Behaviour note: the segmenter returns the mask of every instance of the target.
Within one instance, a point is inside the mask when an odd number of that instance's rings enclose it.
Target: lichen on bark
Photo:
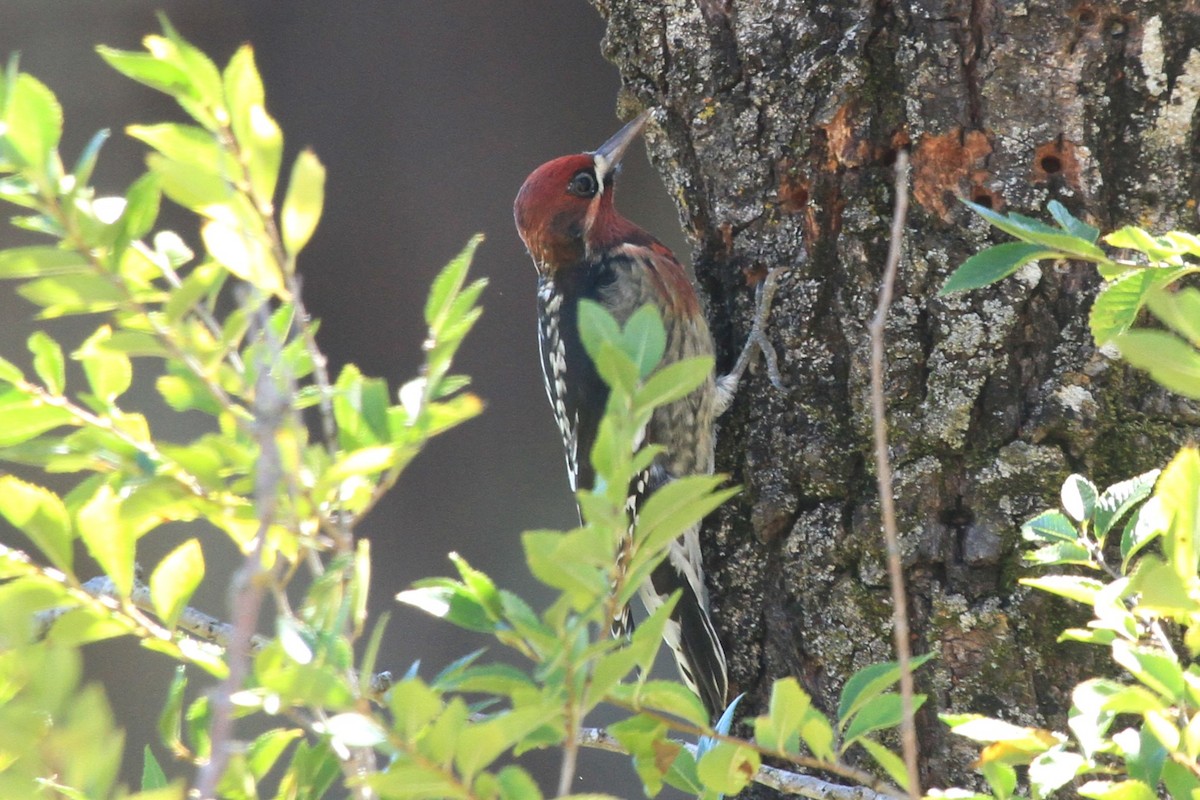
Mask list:
[[[902,146],[912,150],[914,207],[887,335],[889,423],[915,651],[938,653],[917,683],[931,698],[919,719],[926,786],[969,783],[970,747],[949,737],[933,716],[938,710],[977,711],[1062,728],[1071,684],[1102,666],[1101,654],[1056,642],[1065,606],[1019,586],[1019,523],[1056,500],[1058,484],[1075,470],[1104,484],[1159,464],[1200,425],[1200,408],[1167,395],[1093,347],[1086,317],[1098,281],[1086,265],[1042,263],[984,291],[937,299],[944,278],[971,253],[1002,237],[968,212],[957,198],[1038,216],[1052,198],[1106,230],[1133,221],[1153,228],[1194,227],[1200,87],[1200,19],[1194,5],[1161,0],[1139,2],[936,0],[831,3],[797,0],[594,0],[608,25],[603,51],[622,71],[625,107],[654,109],[649,149],[693,242],[692,260],[723,359],[736,355],[750,323],[754,280],[770,267],[791,266],[777,297],[770,332],[789,391],[776,393],[761,375],[750,378],[721,426],[717,464],[746,490],[707,522],[703,539],[717,622],[729,649],[733,684],[750,695],[741,708],[756,714],[774,678],[796,674],[827,710],[852,670],[890,657],[890,607],[870,455],[867,328],[887,247],[894,152]]]

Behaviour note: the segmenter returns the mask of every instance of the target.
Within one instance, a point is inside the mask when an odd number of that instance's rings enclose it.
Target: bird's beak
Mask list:
[[[592,154],[594,159],[597,179],[603,186],[606,177],[619,165],[624,154],[631,142],[640,134],[649,118],[649,111],[644,111],[626,125]]]

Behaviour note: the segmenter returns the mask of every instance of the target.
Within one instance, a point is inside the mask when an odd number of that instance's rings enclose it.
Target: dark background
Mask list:
[[[125,124],[183,118],[173,102],[109,70],[94,52],[96,43],[137,50],[143,35],[158,32],[155,10],[164,9],[178,30],[223,65],[241,42],[252,41],[267,90],[267,105],[286,135],[285,173],[299,148],[312,147],[328,169],[324,219],[300,261],[308,307],[322,322],[319,339],[335,371],[348,361],[397,387],[416,373],[423,330],[421,308],[430,280],[476,231],[487,235],[472,272],[488,278],[483,316],[456,364],[488,406],[483,416],[433,442],[360,529],[375,551],[372,611],[395,610],[379,665],[399,673],[419,658],[425,675],[485,643],[393,603],[392,596],[418,578],[450,572],[446,554],[455,550],[505,586],[540,600],[520,557],[519,533],[529,528],[569,527],[577,521],[537,363],[533,268],[512,226],[511,202],[525,175],[548,158],[596,147],[621,125],[614,112],[619,76],[599,53],[603,22],[586,0],[342,2],[83,2],[79,0],[0,0],[0,57],[20,50],[22,67],[56,91],[65,112],[64,160],[71,163],[89,137],[100,128],[113,129],[94,179],[101,191],[122,191],[143,169],[144,148],[122,133]],[[89,648],[89,674],[108,685],[119,723],[127,729],[125,780],[140,775],[142,744],[157,743],[154,723],[173,665],[124,641]],[[625,212],[678,251],[685,249],[674,209],[639,147],[623,172],[618,201]],[[179,528],[149,534],[138,551],[147,570],[183,538],[198,535],[227,559],[211,560],[197,606],[224,617],[225,590],[235,554],[211,529]],[[33,328],[33,307],[0,285],[0,354],[26,364],[24,340]],[[638,793],[628,761],[596,753],[583,760],[581,789]],[[184,441],[201,431],[189,421],[159,410],[150,416],[157,436]],[[68,319],[49,328],[69,351],[96,323]],[[168,211],[162,220],[196,246],[196,219]],[[151,387],[151,373],[123,405],[162,408]],[[0,248],[26,243],[25,233],[0,226]],[[547,757],[538,766],[546,791],[555,762]],[[0,529],[0,538],[26,547],[16,532]]]

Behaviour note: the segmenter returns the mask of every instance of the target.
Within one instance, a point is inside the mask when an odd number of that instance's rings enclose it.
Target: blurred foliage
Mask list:
[[[1026,793],[1036,799],[1064,790],[1099,800],[1149,800],[1156,797],[1192,798],[1200,794],[1200,595],[1197,542],[1200,538],[1200,449],[1185,446],[1167,466],[1100,490],[1082,475],[1071,475],[1061,487],[1062,510],[1046,510],[1023,525],[1021,536],[1035,547],[1024,554],[1026,563],[1038,568],[1070,568],[1021,580],[1026,585],[1090,607],[1094,615],[1085,628],[1064,629],[1059,639],[1108,648],[1124,679],[1090,678],[1073,687],[1067,734],[970,714],[941,715],[954,732],[984,744],[977,766],[997,800]],[[969,259],[950,276],[941,293],[987,286],[1035,260],[1055,259],[1093,262],[1104,281],[1088,320],[1098,348],[1111,343],[1128,362],[1145,370],[1165,388],[1200,400],[1200,291],[1176,284],[1200,270],[1200,238],[1177,230],[1157,237],[1131,225],[1102,238],[1123,254],[1119,259],[1098,248],[1099,231],[1052,202],[1049,207],[1057,228],[1013,212],[1006,216],[968,202],[972,209],[996,227],[1022,240],[989,247]],[[1162,327],[1133,327],[1146,307]],[[954,797],[986,796],[954,789],[941,794]]]
[[[628,641],[612,639],[608,623],[664,557],[671,541],[734,493],[719,475],[680,478],[648,498],[631,530],[626,489],[659,451],[629,447],[656,407],[688,394],[712,372],[712,360],[694,359],[658,369],[666,338],[656,312],[645,308],[620,325],[594,304],[581,310],[585,345],[612,392],[592,457],[598,487],[578,495],[584,523],[573,531],[530,531],[521,538],[529,569],[558,595],[541,613],[452,554],[459,578],[424,580],[398,598],[519,651],[531,664],[524,670],[468,656],[429,679],[412,669],[398,681],[375,664],[388,617],[367,614],[371,550],[355,529],[428,440],[481,412],[481,402],[450,369],[455,351],[478,317],[483,281],[466,278],[478,236],[436,278],[424,308],[428,330],[420,374],[397,390],[351,366],[330,377],[299,291],[295,263],[321,217],[325,171],[313,153],[301,152],[281,186],[283,136],[268,112],[252,49],[244,45],[222,70],[163,21],[163,34],[145,37],[145,51],[98,50],[116,71],[174,98],[189,121],[131,125],[125,133],[149,146],[145,173],[120,196],[99,196],[89,182],[107,133],[96,134],[69,170],[58,152],[64,117],[52,91],[10,61],[0,97],[0,198],[22,209],[12,222],[47,242],[0,251],[0,278],[10,279],[43,319],[83,315],[100,321],[83,341],[66,347],[41,329],[28,338],[32,374],[0,358],[0,460],[36,472],[75,476],[65,495],[12,474],[0,475],[0,514],[29,540],[29,552],[0,544],[0,796],[172,800],[193,792],[232,798],[319,798],[330,792],[365,797],[538,798],[542,791],[510,756],[545,746],[573,753],[590,712],[604,702],[627,712],[608,732],[631,756],[649,795],[668,783],[709,798],[743,789],[767,755],[898,792],[841,760],[857,744],[899,783],[905,776],[898,758],[874,737],[899,723],[896,665],[876,665],[847,682],[835,720],[817,711],[794,679],[779,681],[750,741],[731,738],[732,708],[713,728],[699,700],[679,683],[647,679],[674,599],[645,621]],[[101,686],[82,684],[80,649],[93,641],[127,635],[179,667],[161,709],[158,744],[140,743],[145,765],[137,791],[116,784],[124,741]],[[242,550],[245,564],[229,581],[236,620],[224,624],[189,605],[205,575],[206,550],[223,536]],[[169,409],[209,420],[206,433],[177,442],[126,403],[137,363]],[[165,523],[189,523],[194,534],[140,577],[139,544]],[[156,224],[163,197],[199,217],[201,253]],[[249,742],[233,742],[229,724],[253,715],[268,729]],[[272,636],[251,635],[262,602],[271,604]],[[86,580],[75,561],[81,546],[104,573]],[[219,685],[189,703],[189,682]],[[705,736],[695,747],[669,737]]]

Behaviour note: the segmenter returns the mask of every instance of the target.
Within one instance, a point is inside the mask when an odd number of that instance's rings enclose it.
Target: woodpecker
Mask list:
[[[545,387],[561,435],[571,491],[592,488],[594,475],[588,458],[609,393],[581,343],[578,327],[578,303],[585,298],[600,303],[622,324],[640,307],[650,302],[658,309],[666,330],[664,365],[693,356],[714,355],[713,342],[697,296],[681,264],[667,247],[624,217],[613,206],[614,177],[625,151],[647,123],[643,112],[594,152],[558,157],[534,170],[521,187],[514,205],[515,224],[537,270],[538,335]],[[711,621],[696,525],[671,545],[668,556],[639,590],[639,596],[650,613],[678,590],[682,593],[664,633],[685,683],[699,696],[714,719],[724,709],[728,686],[725,654]],[[656,410],[645,431],[644,442],[664,447],[645,477],[630,489],[634,505],[673,477],[713,473],[714,449],[713,421],[727,386],[710,377],[689,396]],[[614,624],[615,631],[629,624],[627,609]]]

